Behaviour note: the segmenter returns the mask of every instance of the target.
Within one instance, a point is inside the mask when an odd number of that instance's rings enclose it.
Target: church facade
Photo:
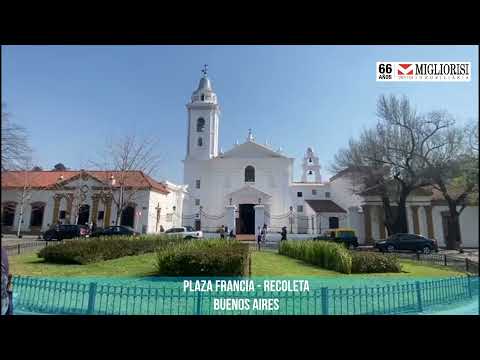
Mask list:
[[[184,164],[184,183],[188,189],[183,208],[183,223],[206,232],[215,232],[223,225],[237,234],[253,235],[266,223],[271,237],[277,237],[282,227],[287,227],[288,232],[300,238],[318,234],[329,228],[350,227],[355,229],[361,243],[370,243],[387,235],[382,218],[381,202],[374,194],[357,191],[351,175],[347,172],[338,173],[327,181],[322,181],[319,160],[312,148],[307,148],[303,157],[301,182],[294,181],[293,167],[294,159],[280,151],[256,142],[251,129],[243,142],[224,152],[219,149],[220,106],[211,82],[205,71],[187,106],[187,146]],[[445,243],[445,207],[438,195],[427,191],[412,194],[407,203],[407,212],[410,232],[437,239],[442,247]],[[478,204],[465,208],[461,224],[462,238],[466,247],[478,247],[478,220],[472,221],[473,217],[478,217]]]

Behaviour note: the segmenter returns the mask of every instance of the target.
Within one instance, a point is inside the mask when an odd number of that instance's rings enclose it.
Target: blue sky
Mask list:
[[[299,179],[301,158],[308,146],[312,146],[320,158],[324,179],[331,175],[326,169],[336,152],[363,129],[376,123],[375,104],[379,94],[407,95],[420,112],[441,109],[449,111],[461,123],[478,118],[478,46],[2,46],[2,101],[17,123],[27,128],[35,154],[35,163],[48,170],[59,161],[71,168],[88,168],[89,161],[98,159],[107,141],[129,133],[142,137],[155,137],[162,162],[155,175],[159,179],[182,182],[186,142],[186,104],[198,84],[203,64],[208,64],[210,77],[221,106],[220,144],[225,152],[238,140],[242,142],[247,137],[248,128],[252,128],[258,142],[263,143],[268,139],[274,148],[282,147],[284,152],[295,158],[295,180]],[[375,65],[376,61],[471,61],[473,70],[472,82],[466,83],[436,83],[432,82],[384,83],[375,81]]]

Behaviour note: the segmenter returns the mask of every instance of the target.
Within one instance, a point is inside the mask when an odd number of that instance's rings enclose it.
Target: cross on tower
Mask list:
[[[202,72],[204,76],[207,76],[208,66],[207,64],[204,64],[204,68],[200,71]]]

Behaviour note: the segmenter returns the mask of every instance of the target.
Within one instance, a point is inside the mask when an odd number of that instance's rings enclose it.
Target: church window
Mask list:
[[[313,173],[310,169],[308,173],[310,175],[312,175]]]
[[[205,127],[205,122],[204,118],[199,118],[197,121],[197,132],[203,132]]]
[[[303,197],[303,193],[301,192],[297,192],[297,197]]]
[[[200,205],[200,199],[195,199],[195,205],[198,206]]]
[[[203,93],[201,96],[201,100],[204,101],[205,100],[205,96]]]
[[[199,189],[200,189],[200,181],[198,178],[196,181],[196,188]]]
[[[302,205],[298,205],[297,208],[297,212],[303,212],[303,206]]]
[[[200,136],[200,139],[199,137],[197,143],[199,147],[203,146],[203,140]]]
[[[312,195],[317,195],[317,190],[316,189],[312,189]]]
[[[312,158],[309,158],[309,163],[312,163]]]
[[[245,169],[245,182],[255,182],[255,168],[252,166],[247,166]]]
[[[325,192],[325,196],[326,198],[330,198],[330,192]]]

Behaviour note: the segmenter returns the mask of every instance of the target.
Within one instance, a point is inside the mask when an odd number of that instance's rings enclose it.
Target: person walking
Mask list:
[[[257,233],[257,245],[259,252],[261,249],[261,244],[262,238],[261,229],[259,225]]]
[[[226,226],[222,225],[220,231],[220,237],[221,239],[225,239],[225,227]]]
[[[232,229],[229,234],[229,236],[230,240],[231,240],[235,239],[235,235],[233,231],[233,229]]]
[[[6,251],[2,246],[1,253],[1,258],[2,256],[1,263],[1,315],[13,315],[13,298],[12,293],[13,295],[12,284],[12,274],[9,273],[9,267],[8,256]]]
[[[262,243],[265,244],[266,244],[267,228],[267,226],[268,225],[264,224],[261,232],[262,238]]]
[[[281,241],[287,240],[287,229],[285,225],[283,228],[282,226],[281,237]]]

